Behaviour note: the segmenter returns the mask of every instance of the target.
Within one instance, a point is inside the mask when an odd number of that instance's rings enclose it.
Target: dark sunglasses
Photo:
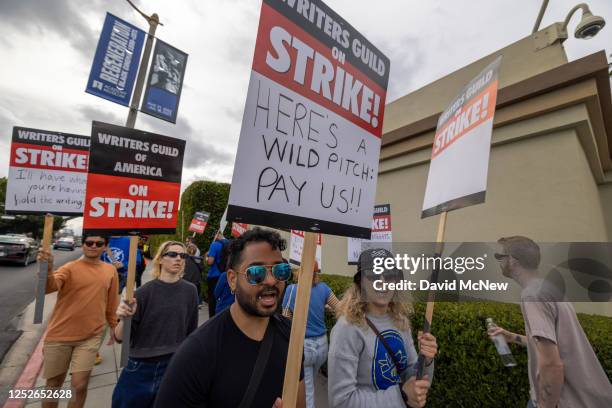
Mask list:
[[[271,269],[272,275],[277,281],[287,281],[291,276],[292,272],[290,264],[286,263],[280,263],[272,265],[256,265],[246,268],[246,272],[244,273],[246,276],[247,282],[252,285],[257,285],[263,283],[266,277],[268,269]]]
[[[511,256],[507,254],[495,253],[494,256],[496,260],[500,261],[506,258]]]
[[[185,259],[188,257],[188,254],[184,253],[179,253],[174,251],[170,251],[163,254],[162,257],[176,258],[177,256],[184,260]]]
[[[98,248],[100,248],[104,246],[106,244],[105,241],[93,241],[87,240],[83,242],[84,245],[88,247],[93,247],[94,245]]]

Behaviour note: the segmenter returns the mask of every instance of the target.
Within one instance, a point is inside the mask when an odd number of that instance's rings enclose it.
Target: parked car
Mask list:
[[[75,241],[73,237],[61,237],[55,241],[53,245],[53,249],[68,249],[72,251],[74,251],[76,244],[75,246]]]
[[[4,235],[0,235],[0,261],[8,261],[17,262],[24,266],[26,266],[33,262],[36,262],[39,248],[37,243],[35,240],[24,235],[16,234],[8,234]]]

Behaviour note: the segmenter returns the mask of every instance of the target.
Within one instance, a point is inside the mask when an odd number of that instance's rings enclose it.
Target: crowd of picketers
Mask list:
[[[106,236],[83,236],[83,256],[54,270],[52,254],[42,251],[39,259],[49,261],[47,292],[59,292],[43,345],[43,374],[47,388],[61,388],[69,371],[74,395],[68,406],[81,408],[85,403],[90,375],[106,332],[110,328],[109,344],[122,341],[124,319],[131,322],[129,361],[121,372],[112,397],[112,407],[283,407],[282,392],[297,285],[287,283],[298,275],[282,254],[286,241],[274,230],[255,228],[230,241],[219,233],[204,257],[193,242],[162,242],[152,260],[151,272],[153,279],[138,287],[133,300],[120,300],[120,263],[101,259],[110,242]],[[298,407],[315,407],[314,386],[320,367],[327,361],[328,406],[333,407],[424,407],[434,376],[434,361],[439,347],[433,334],[418,332],[414,343],[410,325],[411,305],[396,298],[396,292],[373,290],[373,280],[397,281],[403,277],[399,270],[385,271],[381,276],[373,272],[374,258],[394,256],[384,249],[367,249],[360,254],[351,286],[339,299],[320,278],[317,264],[313,276],[297,402]],[[526,337],[495,327],[488,333],[528,347],[531,390],[529,405],[533,407],[612,407],[612,387],[580,326],[570,303],[539,301],[520,304],[525,318]],[[496,254],[502,273],[522,285],[526,300],[543,281],[536,276],[540,258],[538,245],[524,236],[500,239],[501,252]],[[203,301],[199,290],[203,261],[209,265],[207,278],[209,319],[198,328],[199,307]],[[337,320],[328,342],[325,320],[326,309],[335,313]],[[416,377],[419,352],[424,358],[424,376]],[[46,401],[43,407],[57,407],[57,402]]]

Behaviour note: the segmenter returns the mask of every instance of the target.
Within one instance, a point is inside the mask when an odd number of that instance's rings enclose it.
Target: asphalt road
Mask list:
[[[39,267],[38,263],[33,263],[26,267],[20,266],[4,262],[0,262],[0,362],[12,343],[18,338],[21,333],[14,328],[10,321],[22,312],[35,297],[35,292]],[[56,268],[67,262],[80,257],[82,253],[79,247],[75,251],[59,250],[54,250],[54,263]]]

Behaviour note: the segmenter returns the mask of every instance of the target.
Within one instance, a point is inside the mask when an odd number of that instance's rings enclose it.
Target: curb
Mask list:
[[[5,408],[23,407],[27,400],[8,400],[8,391],[15,388],[26,389],[33,389],[42,365],[42,345],[48,322],[56,302],[56,293],[46,295],[42,324],[33,324],[35,301],[31,302],[17,318],[16,327],[23,331],[22,335],[10,348],[0,366],[0,404]]]

